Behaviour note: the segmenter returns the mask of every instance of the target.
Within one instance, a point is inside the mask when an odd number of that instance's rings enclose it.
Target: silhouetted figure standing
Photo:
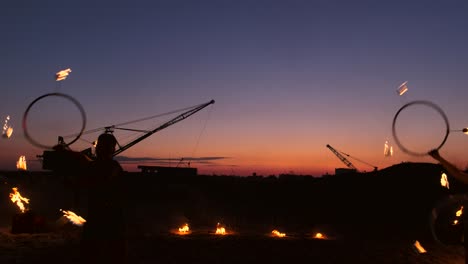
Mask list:
[[[439,162],[447,171],[448,173],[456,179],[463,183],[468,185],[468,173],[466,173],[460,170],[454,165],[445,159],[439,154],[438,150],[433,150],[428,153],[432,158],[433,158]],[[463,211],[464,233],[464,238],[465,258],[465,263],[468,264],[468,212]],[[468,209],[468,202],[464,201],[463,207]]]
[[[104,133],[99,136],[96,148],[96,159],[92,160],[80,153],[67,150],[67,153],[81,164],[83,175],[80,175],[77,184],[87,193],[88,207],[88,211],[83,229],[81,244],[81,256],[83,263],[127,263],[127,251],[125,233],[126,233],[123,206],[125,195],[123,179],[123,170],[119,163],[113,159],[113,155],[117,142],[115,138],[112,134]]]

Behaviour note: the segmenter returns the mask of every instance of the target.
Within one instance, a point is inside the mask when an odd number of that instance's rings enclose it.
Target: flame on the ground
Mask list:
[[[17,205],[21,211],[23,213],[24,213],[26,209],[24,204],[23,203],[29,204],[29,199],[21,196],[20,192],[19,192],[17,187],[12,187],[13,193],[10,193],[9,198],[10,196],[11,201]]]
[[[69,67],[68,69],[62,70],[58,72],[55,74],[56,80],[56,81],[60,81],[65,80],[71,71],[71,70]]]
[[[400,96],[407,92],[408,90],[408,89],[407,85],[408,81],[406,81],[400,85],[397,90],[397,92]]]
[[[419,241],[416,240],[413,245],[415,249],[416,249],[418,253],[422,254],[427,252],[422,246]]]
[[[449,183],[447,175],[444,173],[441,174],[440,182],[441,186],[446,188],[449,189]]]
[[[3,128],[2,131],[2,137],[6,138],[10,138],[13,132],[13,128],[11,126],[10,127],[8,123],[10,119],[10,116],[7,116],[4,122]]]
[[[82,226],[86,221],[85,219],[80,216],[75,214],[74,212],[60,209],[60,211],[62,211],[64,215],[69,221],[75,225],[80,226]]]
[[[189,225],[186,223],[185,225],[179,228],[178,229],[178,233],[182,235],[188,234],[190,232]]]
[[[326,236],[323,234],[319,232],[317,232],[316,234],[315,232],[314,238],[317,239],[326,239]]]
[[[17,160],[16,166],[18,170],[27,170],[27,167],[26,160],[25,156],[20,156],[18,162]]]
[[[287,235],[284,233],[282,233],[275,229],[275,230],[272,231],[272,235],[276,237],[284,237]]]
[[[218,222],[217,227],[215,233],[215,234],[220,235],[226,235],[227,233],[226,234],[226,229],[219,223]]]

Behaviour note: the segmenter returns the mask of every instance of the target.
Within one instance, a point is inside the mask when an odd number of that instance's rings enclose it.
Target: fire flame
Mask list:
[[[68,69],[62,70],[58,72],[55,74],[56,80],[56,81],[60,81],[65,80],[71,71],[71,70],[69,67]]]
[[[419,241],[415,241],[415,243],[413,245],[415,249],[416,249],[418,253],[422,254],[427,252],[422,246]]]
[[[18,162],[17,160],[16,166],[18,170],[27,170],[27,167],[26,160],[25,156],[20,156]]]
[[[215,233],[215,234],[220,235],[226,235],[227,233],[226,234],[226,229],[218,223],[217,226]]]
[[[8,121],[10,120],[10,116],[7,116],[4,123],[2,133],[2,137],[6,138],[10,138],[13,132],[13,128],[12,127],[8,125]]]
[[[314,236],[314,238],[319,239],[325,239],[326,238],[325,235],[321,234],[323,233],[317,232]]]
[[[75,225],[80,226],[82,226],[86,221],[85,219],[80,216],[75,214],[74,212],[60,209],[64,214],[64,215],[69,221]]]
[[[29,199],[21,196],[21,195],[19,192],[17,187],[14,187],[12,188],[13,192],[12,194],[11,192],[9,196],[11,200],[14,203],[18,206],[22,213],[24,213],[26,209],[24,204],[23,203],[29,204]]]
[[[457,210],[455,214],[457,219],[458,218],[460,218],[462,216],[464,207],[462,205],[459,210]],[[453,225],[456,225],[460,222],[458,221],[460,220],[456,219],[453,221]]]
[[[445,187],[445,188],[449,189],[449,183],[447,175],[444,173],[442,173],[440,181],[441,186]]]
[[[408,90],[408,89],[407,85],[408,81],[405,81],[405,82],[401,84],[397,90],[397,92],[400,96],[407,92]]]
[[[178,229],[179,234],[184,235],[184,234],[188,234],[190,232],[189,225],[186,223],[184,226]]]
[[[275,230],[272,231],[272,235],[278,237],[284,237],[287,235],[284,233],[282,233],[275,229]]]
[[[384,146],[384,156],[388,157],[389,156],[393,156],[393,147],[389,145],[388,146],[388,141],[385,141]]]

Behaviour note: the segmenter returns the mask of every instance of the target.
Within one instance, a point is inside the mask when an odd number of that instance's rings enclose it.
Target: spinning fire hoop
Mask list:
[[[419,100],[420,101],[413,101],[406,104],[401,107],[397,112],[394,117],[392,125],[392,131],[394,139],[399,148],[404,152],[410,155],[415,156],[423,156],[428,155],[429,150],[435,149],[439,150],[445,143],[447,139],[450,132],[450,127],[448,119],[444,112],[439,106],[432,102]],[[424,152],[411,150],[403,145],[397,135],[396,128],[396,122],[401,112],[409,107],[415,105],[423,105],[433,109],[437,111],[443,119],[445,124],[445,134],[442,140],[439,145],[435,147]]]
[[[76,135],[74,139],[67,143],[65,142],[61,142],[68,146],[72,144],[78,140],[81,136],[86,126],[86,115],[84,110],[80,103],[74,98],[66,94],[60,93],[48,93],[40,96],[30,103],[25,112],[23,116],[22,124],[25,138],[32,144],[40,148],[47,149],[52,149],[53,146],[46,145],[39,142],[32,138],[28,131],[27,120],[29,112],[34,104],[43,99],[49,97],[58,97],[63,98],[73,103],[78,109],[81,115],[82,120],[80,132]]]

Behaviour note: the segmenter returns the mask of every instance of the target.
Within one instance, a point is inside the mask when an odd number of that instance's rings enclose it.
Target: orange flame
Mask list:
[[[314,238],[319,239],[325,239],[326,238],[325,235],[321,234],[323,233],[317,232],[314,236]]]
[[[21,211],[23,213],[24,213],[26,209],[23,203],[29,204],[29,199],[21,196],[21,195],[19,192],[17,187],[12,187],[13,193],[10,193],[9,198],[10,196],[11,201],[17,205]]]
[[[12,127],[8,125],[8,121],[10,120],[10,116],[6,116],[8,117],[6,118],[3,126],[2,135],[2,137],[6,138],[10,138],[13,132],[13,128]]]
[[[25,156],[20,156],[18,162],[17,160],[16,166],[18,170],[27,170],[27,167],[26,160]]]
[[[69,221],[75,225],[80,226],[82,226],[86,221],[85,219],[80,216],[75,214],[74,212],[60,209],[64,214],[64,215]]]
[[[459,210],[457,210],[455,214],[457,219],[458,218],[460,218],[462,216],[464,207],[462,205]],[[456,225],[460,222],[458,221],[460,220],[456,219],[453,221],[453,225]]]
[[[427,252],[422,246],[419,241],[415,241],[414,245],[413,243],[414,248],[418,251],[418,253],[422,254]]]
[[[69,67],[68,69],[62,70],[58,72],[55,74],[56,80],[56,81],[60,81],[65,80],[71,71],[71,70]]]
[[[287,235],[284,233],[282,233],[275,229],[275,230],[272,231],[272,235],[278,237],[284,237]]]
[[[226,234],[226,229],[219,224],[221,223],[218,223],[217,226],[215,233],[215,234],[220,235],[226,235],[227,233]]]
[[[178,230],[179,234],[184,235],[189,233],[190,231],[189,226],[187,223],[182,227],[178,228]]]
[[[440,182],[441,186],[446,188],[449,189],[449,183],[447,175],[444,173],[442,173],[441,176]]]

